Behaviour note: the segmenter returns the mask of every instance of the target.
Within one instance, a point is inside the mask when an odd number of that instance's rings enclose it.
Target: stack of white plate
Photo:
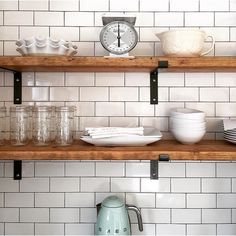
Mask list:
[[[40,37],[30,37],[32,38],[23,39],[16,41],[16,45],[18,46],[17,51],[24,56],[59,56],[57,55],[66,56],[72,56],[76,54],[77,52],[77,46],[72,44],[71,42],[66,41],[62,39],[56,39]]]
[[[224,140],[228,141],[228,142],[236,144],[236,120],[234,119],[230,120],[223,120],[224,132]]]
[[[193,109],[185,108],[176,108],[172,110],[171,109],[170,115],[171,113],[170,120],[170,128],[173,135],[178,141],[184,144],[193,144],[198,142],[202,139],[206,132],[206,128],[205,113],[201,111]]]

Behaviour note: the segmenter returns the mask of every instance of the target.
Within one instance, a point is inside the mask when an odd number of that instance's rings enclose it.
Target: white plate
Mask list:
[[[224,131],[223,133],[227,135],[236,135],[236,132],[232,132]]]
[[[92,139],[90,136],[82,136],[80,139],[88,143],[92,144],[96,146],[144,146],[151,143],[161,140],[162,136],[161,132],[158,130],[154,128],[145,127],[144,130],[144,134],[143,136],[135,135],[131,135],[115,137],[105,138]]]
[[[225,141],[235,144],[236,144],[236,139],[235,141],[233,140],[225,139]]]
[[[232,141],[236,141],[236,139],[233,139],[225,137],[223,138],[228,141],[228,140]]]
[[[232,135],[224,134],[223,136],[227,138],[236,139],[236,135]]]
[[[224,136],[231,138],[236,138],[236,135],[234,134],[225,134],[224,132]]]
[[[227,137],[232,138],[236,138],[236,135],[229,134],[225,134],[224,132],[224,136]]]
[[[225,135],[224,133],[223,137],[227,139],[236,140],[236,136],[229,135]]]

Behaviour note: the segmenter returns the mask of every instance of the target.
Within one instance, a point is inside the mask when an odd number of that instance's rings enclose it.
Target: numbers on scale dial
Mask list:
[[[137,34],[134,28],[128,24],[123,22],[113,22],[105,26],[101,39],[101,41],[104,47],[111,52],[117,54],[122,54],[126,53],[132,49],[133,49],[137,42]]]

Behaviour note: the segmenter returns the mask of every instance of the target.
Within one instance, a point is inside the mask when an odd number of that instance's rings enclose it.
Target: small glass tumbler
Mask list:
[[[0,107],[0,145],[3,145],[5,141],[6,121],[6,107]]]
[[[73,106],[63,106],[59,107],[56,107],[55,113],[56,121],[56,128],[55,143],[60,146],[66,146],[72,144],[73,140],[74,122],[74,117],[75,107]]]
[[[29,139],[30,119],[30,108],[26,106],[17,106],[13,107],[10,107],[10,136],[11,144],[15,146],[20,146],[25,145],[28,143]]]
[[[32,139],[34,144],[38,146],[45,146],[50,144],[51,138],[51,117],[52,111],[51,107],[47,106],[36,106],[33,108],[32,121],[32,128],[33,126],[32,133]]]

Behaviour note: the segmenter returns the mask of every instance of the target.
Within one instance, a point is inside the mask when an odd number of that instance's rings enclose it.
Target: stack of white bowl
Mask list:
[[[72,44],[71,42],[66,41],[62,39],[56,39],[41,37],[30,37],[32,38],[21,39],[17,41],[16,42],[17,47],[18,45],[17,51],[24,56],[71,56],[75,55],[78,51],[77,50],[77,46]]]
[[[184,144],[193,144],[198,142],[202,139],[206,132],[206,128],[205,113],[201,111],[193,109],[185,108],[176,108],[171,110],[170,115],[170,128],[173,135],[178,141]]]

